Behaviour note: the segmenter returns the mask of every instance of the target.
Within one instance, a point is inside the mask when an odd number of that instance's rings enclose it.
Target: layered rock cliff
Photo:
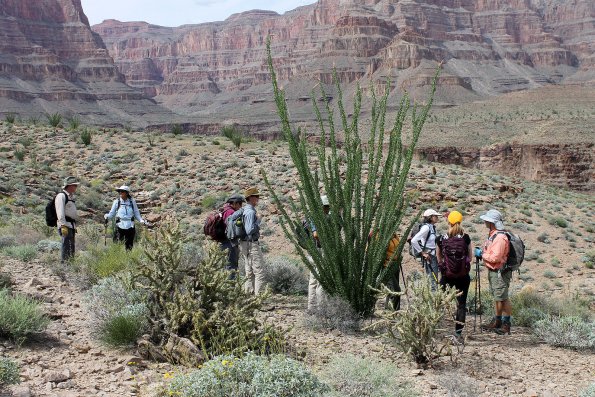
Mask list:
[[[239,105],[244,118],[259,120],[272,116],[264,48],[267,36],[273,36],[273,52],[278,73],[288,90],[290,99],[298,104],[294,116],[308,119],[308,110],[301,111],[299,104],[318,82],[330,83],[334,65],[342,82],[348,85],[357,81],[382,85],[389,76],[395,83],[393,88],[405,88],[411,91],[427,92],[428,76],[439,61],[446,60],[438,104],[450,105],[504,92],[527,89],[553,83],[595,81],[591,74],[595,33],[595,2],[588,0],[561,1],[557,0],[320,0],[314,4],[280,15],[273,12],[253,11],[235,15],[223,22],[167,28],[140,22],[125,23],[109,20],[93,27],[102,37],[128,83],[143,90],[165,106],[187,115],[197,115],[209,122],[216,122],[215,117],[235,117]]]
[[[25,116],[57,111],[66,114],[76,114],[87,120],[103,124],[133,123],[147,112],[164,116],[171,113],[156,104],[140,91],[125,84],[125,78],[119,71],[106,49],[101,37],[91,30],[79,0],[0,0],[0,102],[3,112],[13,112]]]

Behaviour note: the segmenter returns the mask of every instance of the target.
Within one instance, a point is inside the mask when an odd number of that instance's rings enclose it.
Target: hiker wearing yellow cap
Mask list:
[[[457,310],[455,318],[455,336],[460,338],[465,324],[466,314],[466,304],[470,281],[471,258],[473,258],[473,251],[470,236],[464,232],[461,224],[463,219],[462,213],[455,211],[451,211],[448,216],[448,232],[442,236],[438,236],[436,240],[436,252],[440,271],[442,276],[440,283],[443,287],[447,286],[455,288],[461,293],[457,296]]]

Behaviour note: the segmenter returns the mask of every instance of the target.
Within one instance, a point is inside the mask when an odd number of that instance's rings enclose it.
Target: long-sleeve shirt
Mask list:
[[[76,226],[74,224],[78,220],[78,216],[74,198],[74,195],[70,195],[64,190],[56,196],[54,201],[57,217],[57,227],[66,226],[72,229]],[[68,202],[66,202],[66,196],[68,196]],[[72,219],[74,223],[71,221]]]
[[[436,233],[435,226],[430,224],[424,224],[420,229],[417,234],[413,237],[411,241],[411,245],[413,249],[416,253],[421,253],[423,249],[425,252],[434,253],[436,249]]]
[[[395,236],[393,236],[389,242],[389,244],[387,250],[386,257],[384,265],[386,267],[392,261],[396,261],[398,257],[394,255],[399,245],[400,241],[399,237]]]
[[[225,203],[222,210],[222,219],[226,226],[227,223],[227,220],[235,211],[233,207],[232,207],[230,203]]]
[[[134,227],[134,219],[138,220],[139,222],[144,223],[144,221],[139,211],[136,203],[133,199],[129,199],[123,200],[119,198],[114,201],[110,211],[105,217],[107,219],[111,219],[115,216],[119,220],[116,224],[117,227],[124,230],[130,229]],[[118,202],[120,205],[118,209]]]
[[[255,208],[251,204],[247,204],[243,210],[243,221],[244,227],[246,234],[245,240],[250,241],[257,241],[260,236],[260,221],[257,217]]]
[[[500,233],[496,229],[490,232],[489,237],[484,244],[482,257],[486,267],[492,270],[498,270],[502,268],[508,259],[509,249],[509,243],[508,238],[504,233]],[[493,237],[495,233],[499,233],[495,237]]]

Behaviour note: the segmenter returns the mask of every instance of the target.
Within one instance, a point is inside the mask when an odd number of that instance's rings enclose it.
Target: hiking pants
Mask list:
[[[220,246],[221,250],[227,253],[227,262],[224,268],[230,272],[229,279],[231,280],[235,279],[238,271],[239,253],[240,249],[238,245],[234,245],[231,241],[227,240],[227,241],[221,243]]]
[[[425,260],[427,259],[422,258],[422,263],[424,267],[424,270],[427,276],[430,280],[432,291],[435,291],[438,284],[439,270],[437,256],[430,254],[430,260]]]
[[[387,287],[392,291],[397,292],[401,292],[400,285],[400,267],[394,264],[390,264],[391,268],[396,269],[390,273],[390,277],[387,282]],[[401,295],[395,296],[386,296],[385,307],[387,309],[391,309],[396,311],[400,310]]]
[[[448,278],[445,276],[443,276],[440,283],[443,287],[446,286],[454,287],[458,291],[463,293],[457,297],[457,309],[455,319],[456,320],[455,329],[456,331],[463,330],[466,318],[466,307],[467,297],[471,279],[469,275],[458,278]]]
[[[135,236],[135,228],[133,227],[129,229],[122,229],[117,226],[114,238],[114,242],[124,242],[126,250],[130,251],[133,247]]]
[[[74,256],[75,250],[75,229],[71,228],[68,228],[68,236],[62,236],[61,230],[62,229],[58,228],[59,235],[61,236],[61,262],[64,263],[69,260]]]
[[[258,241],[240,241],[240,252],[245,268],[246,281],[244,286],[246,291],[257,295],[261,293],[264,288],[264,259]]]

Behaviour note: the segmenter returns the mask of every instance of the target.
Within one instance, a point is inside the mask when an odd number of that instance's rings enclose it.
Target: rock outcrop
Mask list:
[[[24,116],[39,115],[46,111],[76,114],[87,120],[103,124],[114,124],[133,123],[146,113],[164,116],[171,113],[156,104],[141,91],[125,85],[125,78],[119,71],[106,49],[101,37],[91,30],[79,0],[1,0],[0,5],[0,102],[3,112],[13,112]]]
[[[268,73],[265,61],[265,40],[272,35],[274,60],[278,74],[295,106],[292,115],[298,119],[308,119],[311,115],[309,106],[302,108],[299,103],[307,101],[311,89],[319,83],[331,83],[333,65],[341,81],[347,85],[360,81],[382,87],[388,76],[395,83],[393,87],[423,93],[437,62],[445,59],[445,68],[441,77],[438,104],[451,105],[491,95],[569,81],[595,81],[591,75],[595,29],[595,3],[590,0],[575,0],[562,3],[556,0],[321,0],[314,4],[302,7],[282,15],[265,11],[252,11],[235,15],[222,22],[167,28],[140,22],[123,23],[111,19],[93,27],[102,37],[128,83],[143,90],[165,106],[185,115],[197,115],[208,124],[224,117],[252,121],[269,120],[273,117]]]

